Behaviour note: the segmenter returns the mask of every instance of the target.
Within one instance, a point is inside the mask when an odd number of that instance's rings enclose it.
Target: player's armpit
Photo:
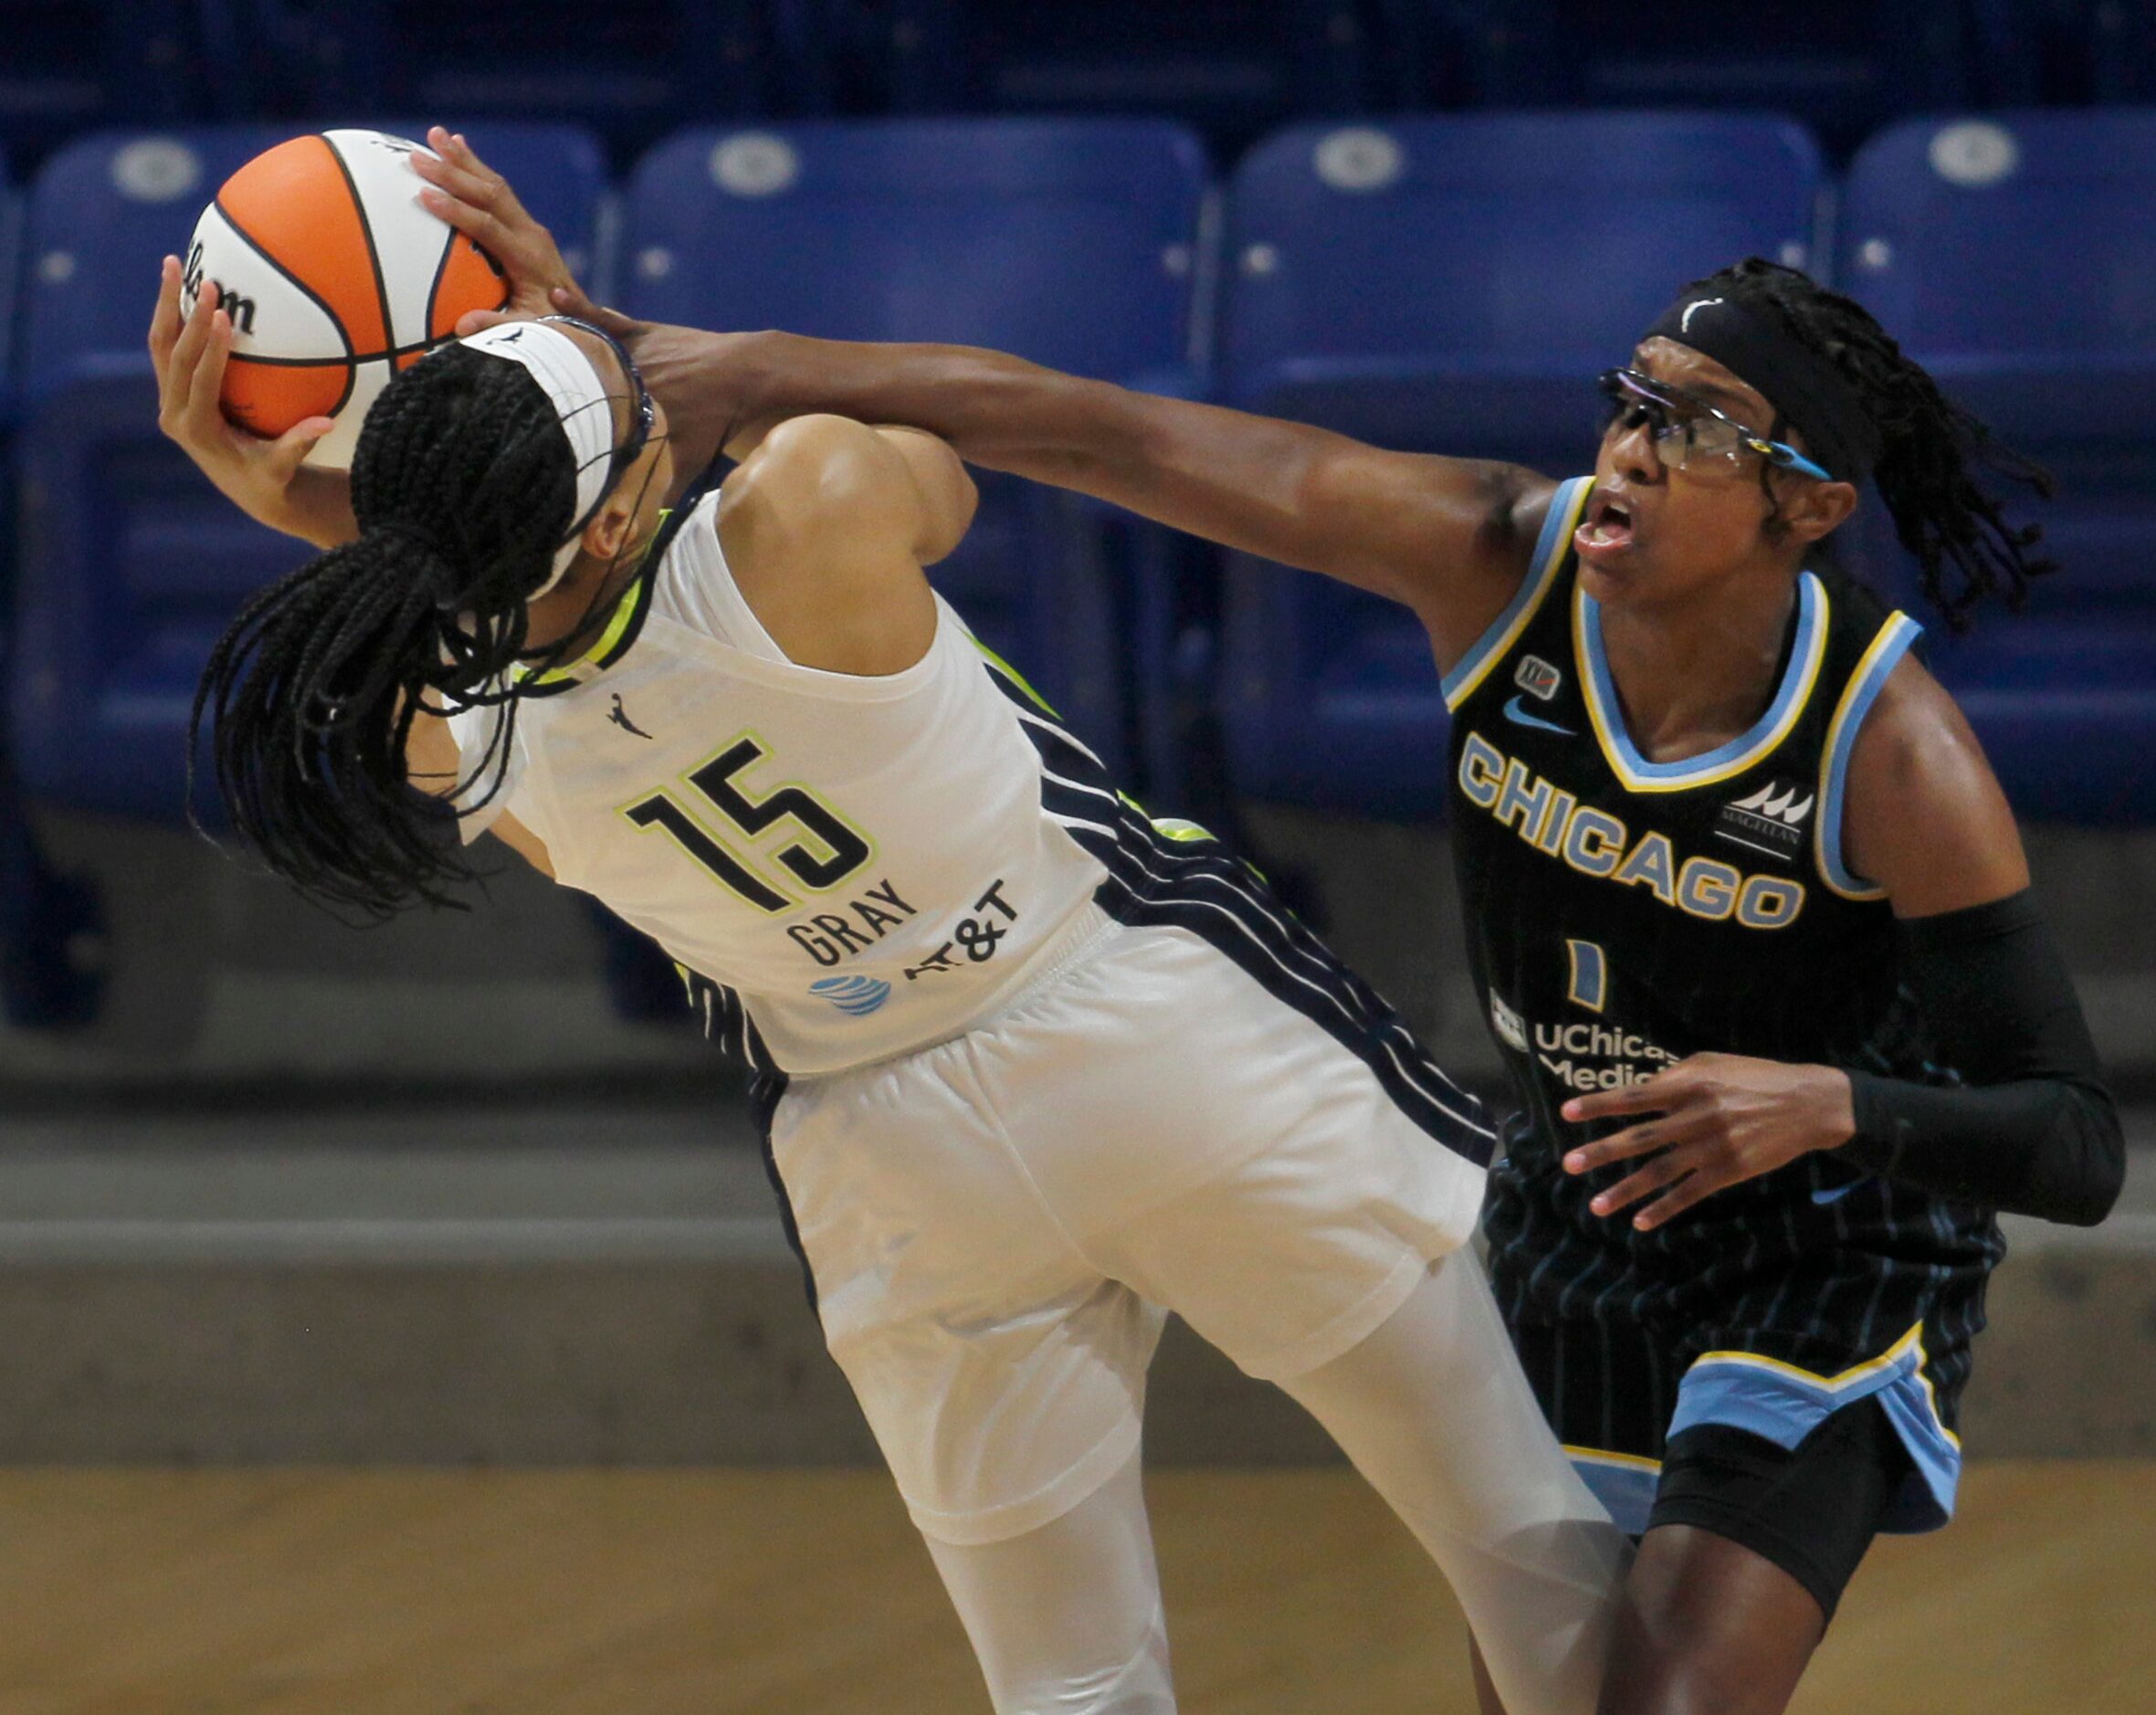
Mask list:
[[[487,830],[550,879],[555,879],[548,851],[539,837],[510,814],[503,812],[493,819]]]
[[[1558,485],[1535,472],[1507,464],[1398,453],[1348,441],[1314,462],[1303,500],[1309,531],[1324,546],[1312,568],[1399,601],[1414,609],[1430,634],[1441,670],[1449,670],[1492,626],[1519,589]]]
[[[919,526],[911,548],[913,556],[923,567],[940,562],[956,548],[972,525],[978,501],[978,489],[962,462],[946,442],[923,431],[899,426],[878,426],[876,432],[899,455],[920,501]]]
[[[1931,916],[2007,898],[2029,886],[2029,870],[2013,812],[1974,733],[1950,695],[1918,661],[1906,656],[1892,670],[1854,746],[1848,777],[1843,858],[1851,872],[1885,889],[1898,919]]]
[[[423,712],[413,723],[405,743],[406,780],[415,789],[448,799],[464,778],[461,752],[445,718]],[[486,828],[550,879],[555,875],[543,842],[506,811],[497,812]]]

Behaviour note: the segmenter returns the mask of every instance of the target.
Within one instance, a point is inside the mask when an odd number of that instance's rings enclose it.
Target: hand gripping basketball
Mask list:
[[[324,546],[347,538],[352,526],[341,484],[308,483],[302,467],[308,453],[334,426],[329,416],[309,416],[273,440],[258,437],[235,426],[222,410],[220,395],[232,344],[232,325],[215,284],[205,283],[190,316],[180,312],[182,269],[178,258],[169,256],[163,261],[160,289],[147,340],[159,387],[159,426],[224,493],[256,521]]]
[[[449,338],[464,311],[504,306],[510,295],[506,273],[481,248],[416,201],[423,185],[411,168],[424,146],[376,130],[341,128],[291,138],[257,155],[226,178],[197,221],[183,265],[182,308],[214,282],[235,334],[223,381],[223,407],[239,426],[272,438],[310,416],[331,416],[337,426],[310,450],[309,463],[331,469],[349,467],[369,407],[392,379]]]

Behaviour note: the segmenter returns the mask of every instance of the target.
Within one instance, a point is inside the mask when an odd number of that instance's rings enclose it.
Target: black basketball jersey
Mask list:
[[[1492,1178],[1486,1223],[1499,1300],[1514,1324],[1640,1324],[1681,1352],[1752,1352],[1826,1377],[1873,1359],[1917,1330],[1947,1424],[1982,1314],[1982,1280],[2004,1248],[1993,1216],[1857,1171],[1833,1153],[1817,1153],[1713,1195],[1651,1233],[1591,1212],[1588,1200],[1638,1163],[1572,1177],[1558,1165],[1564,1150],[1622,1124],[1570,1125],[1558,1110],[1572,1095],[1632,1083],[1694,1053],[1714,1051],[1935,1079],[1920,1021],[1899,979],[1890,910],[1882,893],[1846,869],[1841,848],[1844,781],[1856,734],[1883,682],[1920,628],[1835,576],[1804,572],[1772,701],[1750,731],[1706,754],[1671,764],[1647,762],[1630,742],[1601,642],[1599,606],[1578,584],[1572,535],[1591,485],[1583,479],[1561,486],[1526,582],[1506,613],[1444,683],[1452,713],[1450,814],[1475,986],[1520,1095]]]

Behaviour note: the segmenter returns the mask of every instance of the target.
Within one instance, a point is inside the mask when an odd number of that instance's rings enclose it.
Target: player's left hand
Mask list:
[[[1831,1068],[1711,1053],[1692,1056],[1636,1084],[1571,1099],[1561,1109],[1565,1121],[1579,1121],[1636,1114],[1654,1116],[1564,1154],[1564,1171],[1577,1175],[1617,1161],[1648,1158],[1643,1166],[1592,1199],[1590,1206],[1599,1215],[1609,1216],[1655,1196],[1632,1217],[1636,1229],[1651,1230],[1720,1189],[1772,1171],[1812,1151],[1838,1148],[1856,1133],[1851,1088],[1846,1074]]]

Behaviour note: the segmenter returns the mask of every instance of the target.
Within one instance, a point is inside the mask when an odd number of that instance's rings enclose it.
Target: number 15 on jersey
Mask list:
[[[694,795],[663,788],[621,807],[621,814],[637,828],[660,830],[720,885],[762,911],[777,915],[797,904],[784,880],[758,868],[752,858],[763,855],[805,891],[822,893],[838,886],[871,861],[873,844],[804,786],[789,783],[755,798],[741,784],[741,777],[770,756],[770,751],[753,733],[742,733],[683,777]],[[763,853],[756,849],[784,834],[794,836]],[[729,833],[752,848],[745,856],[728,842]]]

